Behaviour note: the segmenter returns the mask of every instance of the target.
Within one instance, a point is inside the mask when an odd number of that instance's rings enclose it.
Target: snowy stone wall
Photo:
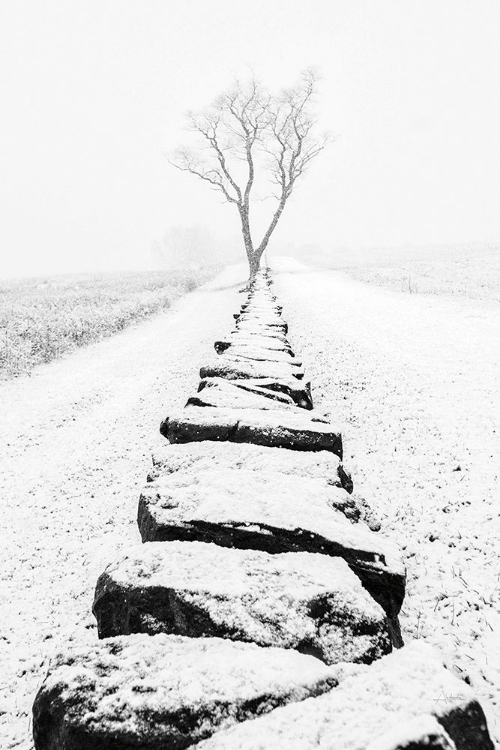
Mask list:
[[[482,709],[468,686],[445,669],[437,653],[418,642],[403,646],[398,620],[405,593],[405,572],[397,546],[380,533],[380,525],[365,501],[354,492],[352,479],[342,464],[342,437],[339,429],[315,411],[305,371],[287,339],[288,330],[267,269],[255,276],[228,339],[216,341],[214,359],[201,368],[198,392],[189,397],[185,408],[164,418],[160,430],[169,443],[153,456],[153,467],[139,501],[138,523],[142,541],[107,567],[97,582],[93,608],[100,640],[91,646],[71,647],[54,660],[33,706],[33,731],[36,750],[113,750],[185,748],[196,744],[208,750],[298,748],[389,750],[425,748],[480,750],[493,748]]]

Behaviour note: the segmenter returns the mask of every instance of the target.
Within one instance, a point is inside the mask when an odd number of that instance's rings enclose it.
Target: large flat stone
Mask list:
[[[248,310],[238,314],[236,321],[236,325],[239,329],[244,324],[248,323],[266,326],[275,327],[287,333],[288,329],[288,323],[279,315],[263,311],[248,311]]]
[[[219,377],[230,379],[271,379],[277,381],[288,381],[292,379],[302,380],[304,376],[303,370],[284,363],[276,362],[263,362],[231,357],[228,353],[223,353],[213,361],[200,368],[200,378]]]
[[[234,358],[241,358],[261,361],[280,362],[293,366],[302,367],[302,361],[298,358],[286,351],[272,350],[248,344],[242,344],[234,343],[226,350],[225,354]]]
[[[138,523],[143,541],[194,541],[213,542],[221,546],[243,549],[257,549],[271,553],[294,552],[314,552],[344,559],[369,592],[391,618],[396,618],[403,600],[405,585],[405,571],[397,549],[389,541],[374,533],[362,522],[352,524],[343,513],[353,511],[349,494],[336,487],[320,490],[321,480],[306,480],[315,491],[307,493],[291,490],[284,496],[284,484],[276,485],[266,472],[234,470],[209,472],[195,476],[191,473],[169,475],[147,485],[140,496],[138,516]],[[302,478],[294,476],[289,483],[298,487]]]
[[[239,318],[235,323],[237,331],[264,333],[272,334],[274,331],[275,335],[285,337],[288,332],[288,325],[285,323],[265,323],[265,322],[253,319],[243,319]]]
[[[200,381],[198,392],[208,389],[216,389],[228,393],[243,393],[256,395],[274,401],[279,402],[284,405],[295,406],[295,403],[291,396],[282,392],[272,390],[266,386],[266,380],[262,386],[259,381],[252,381],[251,379],[239,380],[231,380],[219,378],[210,378]]]
[[[339,431],[325,420],[309,415],[305,410],[301,414],[258,410],[212,409],[192,406],[172,413],[161,424],[159,432],[172,443],[188,442],[203,440],[218,440],[236,442],[247,442],[261,445],[311,451],[328,450],[342,458],[342,439]]]
[[[254,387],[251,389],[239,387],[238,383],[242,383],[246,381],[237,381],[218,378],[201,380],[197,394],[190,397],[187,402],[186,406],[201,406],[219,408],[284,411],[301,413],[303,410],[295,404],[287,394],[281,394],[262,388],[258,389]]]
[[[311,410],[313,406],[311,395],[310,383],[305,381],[299,381],[295,378],[291,377],[286,379],[224,377],[224,378],[211,377],[205,378],[200,383],[212,381],[215,382],[227,382],[235,384],[240,388],[272,398],[277,397],[285,396],[284,402],[289,397],[293,403],[303,409]]]
[[[252,334],[245,334],[236,332],[232,334],[230,338],[214,342],[214,347],[219,354],[233,346],[239,344],[247,346],[256,346],[262,349],[280,352],[286,352],[292,356],[292,351],[290,345],[279,340],[272,336]]]
[[[290,345],[286,337],[285,333],[273,327],[262,326],[255,323],[245,323],[245,324],[231,332],[232,337],[237,335],[246,336],[263,336],[274,339],[285,345]]]
[[[273,555],[253,550],[226,549],[213,544],[190,542],[171,542],[167,544],[146,543],[131,549],[127,554],[108,566],[97,582],[93,611],[97,619],[99,636],[104,638],[133,633],[169,633],[198,638],[212,636],[295,650],[316,656],[328,664],[343,662],[369,663],[392,650],[385,614],[367,593],[342,559],[306,553],[289,553]]]
[[[273,750],[280,747],[289,750],[416,750],[427,746],[421,744],[426,731],[431,737],[434,729],[433,747],[460,750],[495,750],[487,729],[484,714],[471,689],[442,666],[442,662],[430,648],[417,642],[383,658],[369,667],[356,665],[332,667],[340,684],[324,696],[277,709],[266,716],[219,733],[199,745],[199,750]],[[434,721],[438,721],[444,732],[439,733]]]
[[[325,480],[329,484],[352,491],[352,480],[343,468],[339,457],[328,451],[310,452],[298,452],[281,448],[274,448],[244,443],[221,443],[213,441],[204,441],[181,444],[166,444],[164,448],[156,451],[152,456],[153,468],[148,481],[152,481],[161,475],[181,471],[190,471],[194,474],[200,475],[218,468],[224,471],[238,469],[261,471],[281,472],[288,475],[306,477]]]
[[[335,684],[328,667],[317,659],[290,650],[267,648],[217,639],[189,639],[176,636],[131,635],[126,637],[107,639],[94,645],[69,648],[56,657],[36,698],[33,709],[33,732],[36,750],[180,750],[210,736],[214,731],[267,712],[280,705],[323,693]]]

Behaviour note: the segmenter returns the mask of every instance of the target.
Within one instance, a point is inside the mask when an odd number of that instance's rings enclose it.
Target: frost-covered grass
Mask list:
[[[166,308],[182,294],[193,289],[212,275],[215,269],[202,269],[195,271],[173,271],[132,272],[94,275],[84,274],[32,278],[0,282],[0,378],[8,378],[30,372],[36,365],[48,362],[81,346],[98,341],[119,331],[134,323]]]
[[[468,246],[441,248],[401,248],[380,250],[340,251],[328,259],[316,259],[320,264],[343,271],[360,281],[376,285],[397,292],[412,294],[454,295],[475,299],[500,301],[500,247]]]

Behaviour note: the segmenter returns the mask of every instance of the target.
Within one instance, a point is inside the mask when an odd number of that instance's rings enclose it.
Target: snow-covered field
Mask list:
[[[399,293],[363,284],[337,272],[307,270],[294,262],[274,264],[283,271],[275,276],[277,293],[283,302],[283,314],[290,324],[290,343],[300,352],[312,380],[315,405],[343,425],[346,464],[352,469],[355,491],[362,492],[382,518],[382,533],[390,534],[403,548],[408,568],[407,596],[402,613],[403,638],[419,638],[440,648],[448,665],[473,686],[487,713],[492,736],[500,742],[500,558],[497,547],[500,536],[500,308],[497,302]]]
[[[498,646],[500,591],[498,473],[500,406],[500,308],[496,302],[400,293],[359,283],[340,273],[307,268],[294,261],[277,260],[275,282],[290,327],[289,338],[306,365],[313,384],[315,404],[343,426],[346,458],[354,474],[355,490],[363,493],[382,517],[383,531],[402,545],[410,574],[402,621],[405,639],[419,638],[439,647],[450,667],[472,684],[488,715],[491,733],[500,740],[500,650]],[[158,432],[159,421],[171,408],[181,406],[198,382],[198,366],[213,356],[213,341],[227,333],[242,297],[236,291],[245,276],[244,266],[228,269],[208,286],[178,301],[166,314],[35,371],[34,376],[0,385],[3,408],[0,436],[3,491],[0,610],[0,747],[31,749],[29,721],[32,701],[53,649],[73,639],[83,643],[97,636],[91,610],[94,584],[107,563],[139,536],[135,520],[138,496],[150,464],[149,453],[163,442]]]

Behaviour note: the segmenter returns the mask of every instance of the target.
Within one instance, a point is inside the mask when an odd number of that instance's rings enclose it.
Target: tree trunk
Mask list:
[[[249,277],[250,279],[259,271],[260,265],[261,254],[259,255],[255,250],[251,257],[248,258],[249,266]]]

